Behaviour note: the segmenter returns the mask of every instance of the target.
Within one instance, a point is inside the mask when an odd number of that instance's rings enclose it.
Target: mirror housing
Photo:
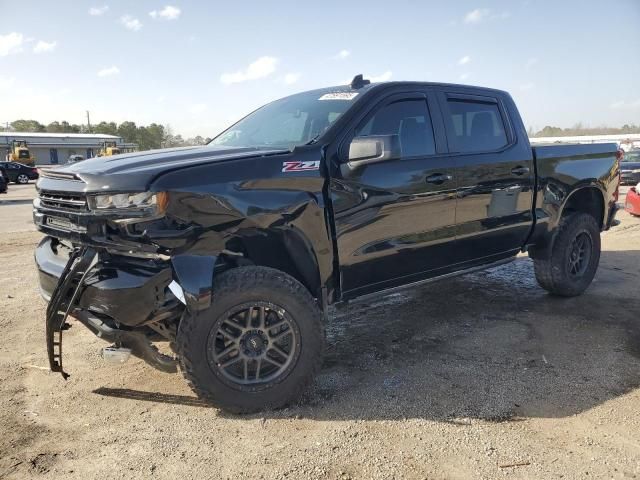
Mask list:
[[[401,149],[400,140],[398,135],[374,135],[368,136],[354,137],[349,146],[349,154],[347,164],[352,170],[365,164],[397,159],[401,159]]]

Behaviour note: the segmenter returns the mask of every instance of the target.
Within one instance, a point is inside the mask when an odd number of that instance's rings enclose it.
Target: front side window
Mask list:
[[[435,155],[435,143],[432,125],[427,106],[426,100],[402,100],[386,105],[373,114],[356,132],[356,136],[385,135],[399,135],[403,157]]]
[[[508,143],[503,121],[497,103],[455,99],[447,99],[450,125],[453,131],[455,145],[457,151],[464,153],[480,152],[500,149]]]
[[[212,140],[208,145],[219,146],[265,148],[284,148],[291,149],[296,146],[307,144],[321,135],[352,105],[358,96],[357,92],[346,91],[322,92],[315,91],[298,94],[275,101],[255,111],[234,125]]]

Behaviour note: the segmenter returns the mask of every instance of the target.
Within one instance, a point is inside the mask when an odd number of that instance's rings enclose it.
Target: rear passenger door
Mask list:
[[[452,91],[442,91],[439,97],[447,133],[448,146],[455,163],[455,177],[457,181],[456,228],[456,246],[459,257],[463,262],[486,263],[512,254],[521,247],[528,235],[532,224],[532,210],[534,179],[535,174],[531,149],[526,141],[517,142],[518,136],[508,114],[510,107],[515,108],[511,100],[498,96],[469,94]]]
[[[331,178],[331,198],[333,206],[343,293],[348,298],[436,275],[438,271],[454,262],[455,220],[455,182],[451,161],[446,155],[444,129],[434,93],[411,92],[390,95],[376,102],[372,108],[354,121],[342,143],[340,156],[343,168],[351,140],[355,137],[382,135],[398,135],[402,152],[400,158],[368,164],[351,171],[345,168],[336,169]]]

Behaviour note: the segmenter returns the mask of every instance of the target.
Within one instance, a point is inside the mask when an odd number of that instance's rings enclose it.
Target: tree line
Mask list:
[[[569,128],[563,128],[552,126],[546,126],[542,129],[536,132],[532,127],[529,128],[528,133],[529,137],[551,137],[574,136],[608,135],[640,134],[640,126],[633,124],[626,124],[619,128],[603,126],[597,127],[586,127],[579,123]]]
[[[71,124],[66,121],[59,122],[55,121],[45,125],[35,120],[28,120],[20,119],[10,123],[10,131],[21,132],[56,133],[92,133],[113,135],[121,137],[127,143],[136,143],[140,150],[144,150],[184,146],[203,145],[209,142],[210,138],[199,136],[185,139],[179,134],[175,134],[169,125],[153,123],[149,125],[138,125],[134,122],[126,121],[119,124],[112,122],[101,122],[90,127],[86,125]]]
[[[197,136],[185,139],[179,134],[175,134],[169,125],[155,124],[137,126],[135,122],[127,121],[118,124],[114,122],[102,122],[92,126],[72,124],[66,121],[59,122],[55,121],[45,125],[35,120],[25,120],[21,119],[10,123],[10,131],[23,132],[76,133],[94,133],[114,135],[121,137],[126,143],[136,143],[141,150],[186,146],[203,145],[211,140],[207,137]],[[619,128],[603,126],[597,127],[586,127],[579,123],[569,128],[546,126],[537,132],[530,126],[528,132],[529,137],[557,137],[566,136],[640,134],[640,126],[635,124],[626,124]]]

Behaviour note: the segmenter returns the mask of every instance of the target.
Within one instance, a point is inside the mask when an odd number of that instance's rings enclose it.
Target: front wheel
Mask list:
[[[595,275],[599,262],[601,250],[600,231],[595,219],[590,215],[582,213],[575,213],[567,216],[561,220],[551,252],[547,257],[534,259],[534,266],[536,278],[540,286],[553,294],[568,297],[581,295],[591,283]]]
[[[212,306],[194,316],[186,313],[179,326],[177,344],[182,372],[196,394],[217,407],[236,413],[246,413],[281,407],[298,399],[320,368],[324,344],[324,328],[319,308],[305,287],[285,273],[267,267],[241,267],[227,271],[215,279]]]
[[[24,174],[19,174],[16,179],[16,183],[21,184],[28,184],[29,182],[29,178],[28,176]]]

